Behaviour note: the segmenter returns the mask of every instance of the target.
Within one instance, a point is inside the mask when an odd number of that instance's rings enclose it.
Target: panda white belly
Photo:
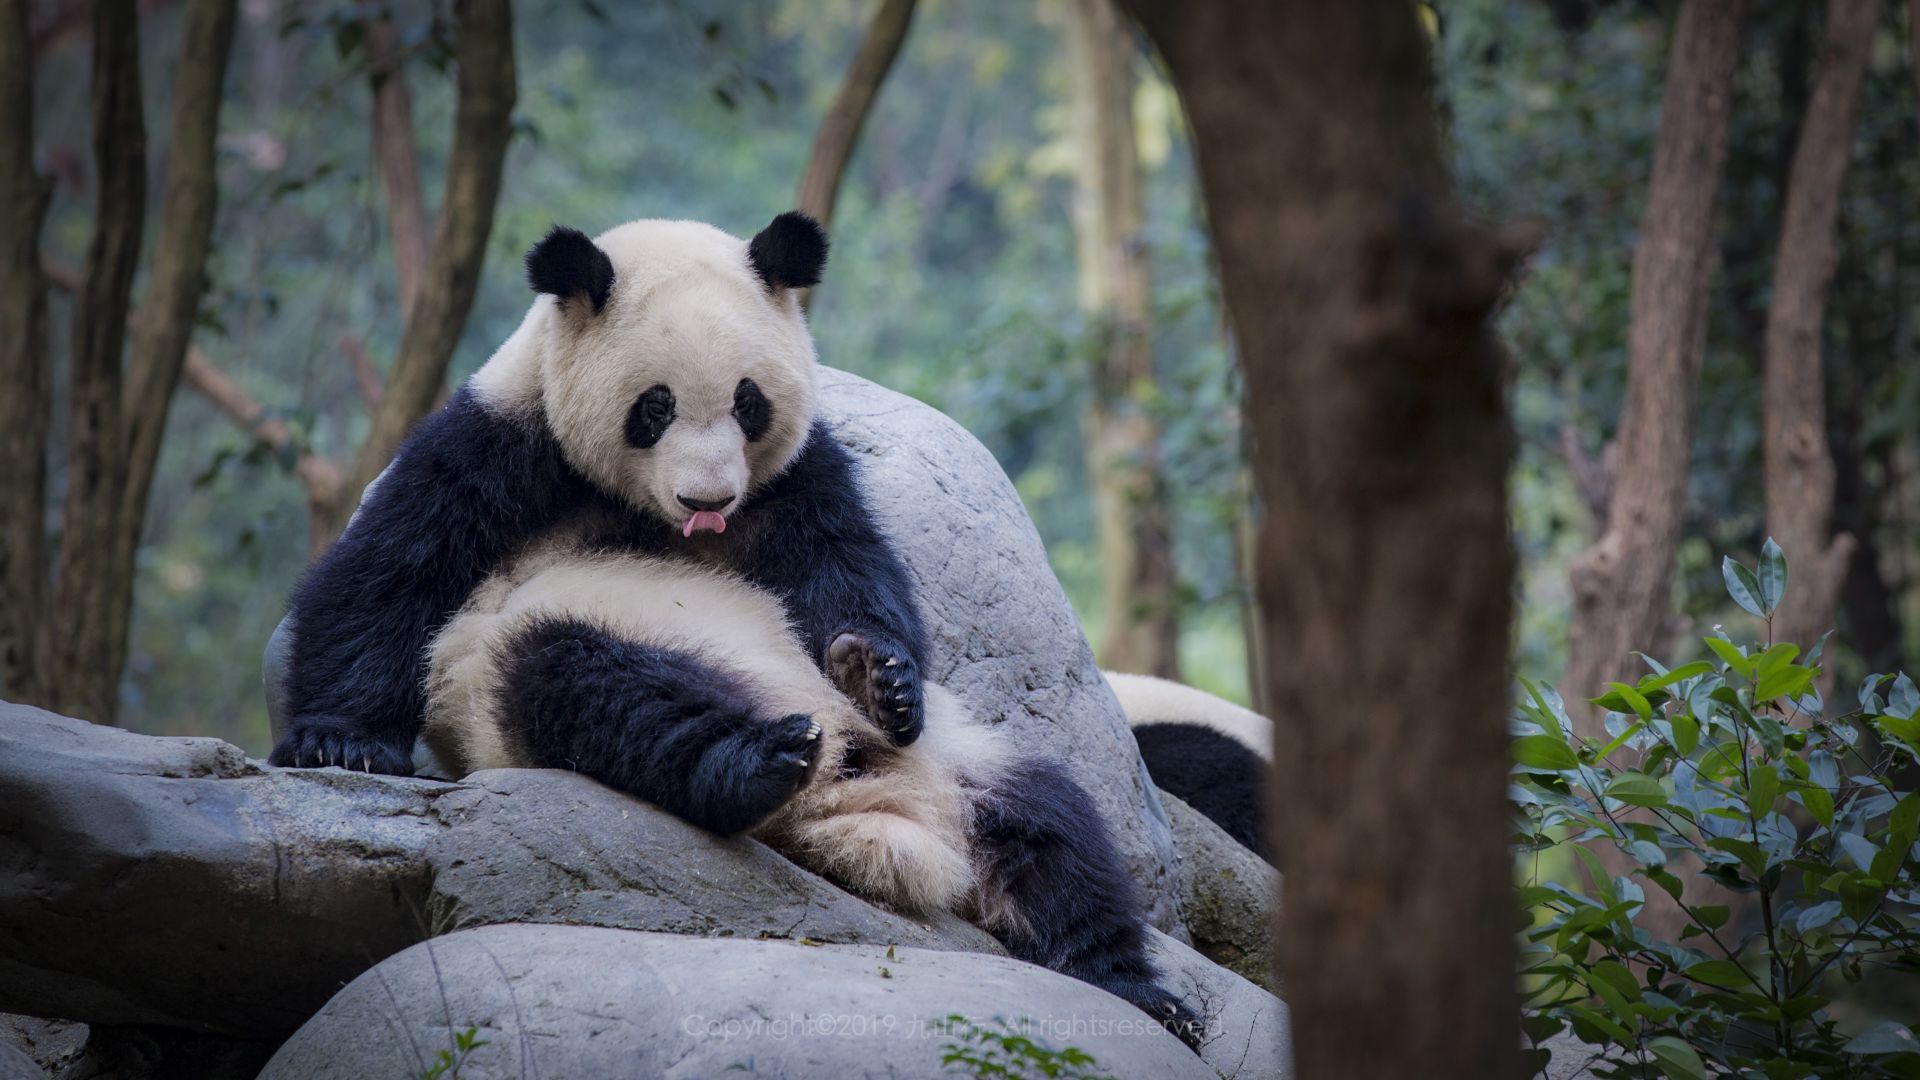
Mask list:
[[[1000,737],[939,686],[927,685],[924,735],[908,748],[898,747],[817,669],[798,642],[777,598],[730,574],[681,560],[584,549],[562,537],[539,544],[485,581],[435,639],[431,649],[424,737],[432,752],[457,776],[482,769],[539,765],[505,709],[504,676],[522,632],[541,619],[580,619],[625,642],[697,654],[763,705],[766,715],[807,714],[822,728],[816,766],[798,792],[751,832],[802,864],[870,898],[914,911],[977,909],[979,876],[968,840],[974,797],[991,784],[1007,757]]]

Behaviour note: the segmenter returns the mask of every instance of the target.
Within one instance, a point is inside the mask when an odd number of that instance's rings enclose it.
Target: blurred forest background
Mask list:
[[[1076,232],[1076,172],[1091,113],[1077,107],[1072,17],[1065,4],[922,0],[854,153],[833,214],[834,259],[810,309],[822,360],[939,406],[984,440],[1017,484],[1083,622],[1109,664],[1170,673],[1231,698],[1250,701],[1244,561],[1249,486],[1236,371],[1179,102],[1144,50],[1130,60],[1131,139],[1139,170],[1149,362],[1117,389],[1157,429],[1172,571],[1117,601],[1103,567],[1084,419],[1114,387],[1094,377],[1109,341]],[[427,3],[333,5],[244,0],[219,115],[217,217],[187,379],[175,396],[136,564],[135,605],[117,722],[153,734],[213,734],[263,754],[269,745],[257,657],[309,552],[308,488],[316,462],[351,461],[407,324],[376,143],[376,87],[404,79],[428,220],[438,204],[455,121],[448,12]],[[1426,9],[1452,166],[1464,196],[1497,218],[1539,214],[1548,237],[1501,319],[1514,362],[1512,515],[1521,561],[1516,669],[1556,682],[1567,657],[1570,561],[1594,539],[1626,384],[1630,259],[1643,210],[1673,18],[1661,2],[1445,0]],[[660,1],[523,0],[514,11],[519,85],[502,185],[476,301],[450,365],[462,380],[519,321],[529,301],[519,257],[555,221],[594,232],[639,216],[692,217],[746,236],[793,203],[816,131],[876,8],[863,0]],[[1836,470],[1835,526],[1858,539],[1840,598],[1840,679],[1896,667],[1920,645],[1920,219],[1920,109],[1906,7],[1889,7],[1873,39],[1839,214],[1839,265],[1824,320],[1828,426]],[[1716,254],[1672,636],[1728,615],[1718,557],[1752,555],[1763,539],[1761,370],[1783,190],[1820,55],[1823,4],[1759,4],[1748,20],[1733,99],[1731,147],[1713,231]],[[56,286],[82,264],[94,218],[87,19],[66,3],[36,0],[33,15],[39,160],[54,189],[41,244]],[[159,177],[182,32],[179,5],[148,0],[139,18],[149,162]],[[47,527],[54,532],[66,476],[64,384],[72,292],[55,288],[47,323],[56,363]],[[1105,632],[1116,608],[1178,641],[1176,651],[1126,645]],[[160,219],[158,180],[148,183],[149,223]],[[404,61],[371,75],[376,53]],[[368,29],[390,13],[391,39]],[[259,408],[251,434],[233,420]]]

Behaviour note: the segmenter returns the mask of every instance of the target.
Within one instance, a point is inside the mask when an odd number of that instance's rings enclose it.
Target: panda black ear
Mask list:
[[[524,257],[529,282],[534,292],[556,296],[562,300],[582,295],[590,300],[595,314],[603,308],[614,281],[614,270],[609,256],[581,231],[557,225]]]
[[[811,217],[799,211],[789,211],[779,215],[750,241],[748,248],[749,261],[756,275],[772,290],[809,287],[818,284],[828,255],[829,241],[824,228]]]

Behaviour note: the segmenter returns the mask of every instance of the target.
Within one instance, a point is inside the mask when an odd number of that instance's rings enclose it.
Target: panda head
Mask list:
[[[568,460],[605,491],[671,524],[689,538],[700,531],[724,532],[726,518],[795,459],[815,415],[817,358],[796,293],[818,282],[827,254],[827,235],[812,218],[789,211],[746,242],[706,224],[645,219],[590,238],[576,230],[557,227],[526,255],[529,282],[540,297],[528,324],[540,336],[538,386],[546,418]]]

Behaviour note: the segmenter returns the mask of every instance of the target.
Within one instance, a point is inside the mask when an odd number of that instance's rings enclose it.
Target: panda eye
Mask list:
[[[641,394],[630,410],[626,425],[625,435],[629,444],[640,449],[650,448],[657,443],[675,417],[675,400],[671,390],[666,385],[655,385]]]
[[[735,390],[733,413],[748,442],[756,441],[765,435],[771,424],[772,407],[766,396],[752,379],[741,379]]]

